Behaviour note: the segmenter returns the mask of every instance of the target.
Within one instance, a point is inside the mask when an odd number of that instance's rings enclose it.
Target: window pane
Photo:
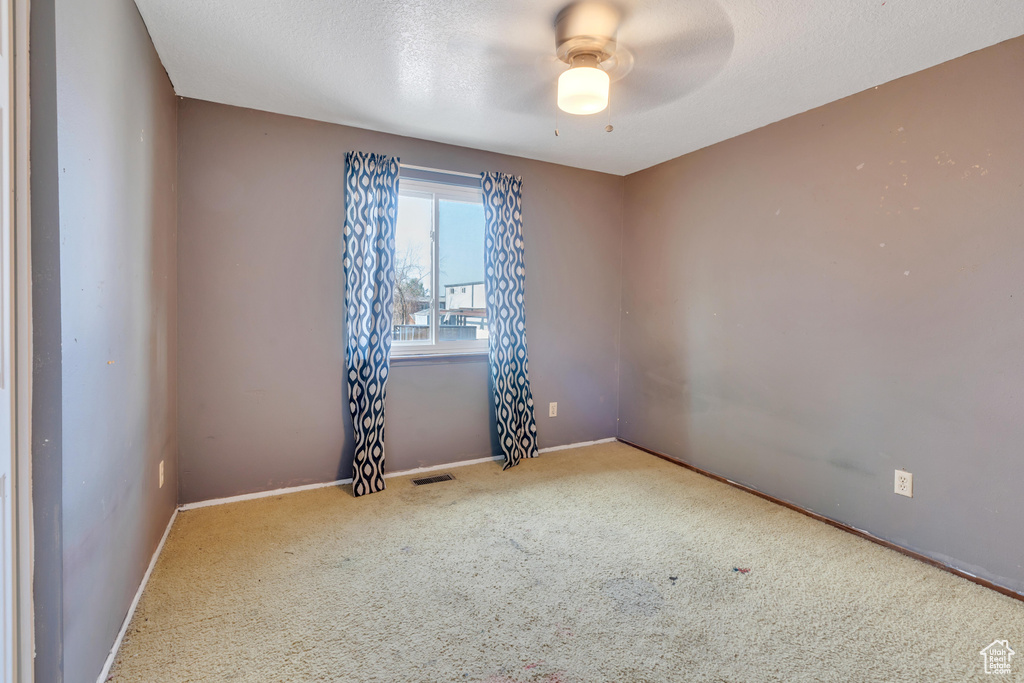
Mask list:
[[[461,202],[441,199],[439,203],[439,280],[441,296],[439,303],[440,328],[439,333],[440,341],[456,341],[487,339],[486,299],[484,277],[484,212],[482,203]]]
[[[431,232],[433,216],[433,198],[399,195],[395,252],[394,341],[431,341],[430,315],[431,311],[431,263],[432,255]]]

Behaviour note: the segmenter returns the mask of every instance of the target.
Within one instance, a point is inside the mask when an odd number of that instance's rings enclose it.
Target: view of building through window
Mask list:
[[[481,344],[467,344],[487,339],[486,299],[484,277],[484,212],[479,192],[432,183],[402,180],[401,184],[396,235],[396,272],[393,340],[397,348],[405,345],[420,348],[427,346],[466,350],[479,348]]]

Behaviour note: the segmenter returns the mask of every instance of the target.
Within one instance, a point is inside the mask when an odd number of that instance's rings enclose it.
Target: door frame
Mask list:
[[[32,395],[32,363],[31,234],[29,145],[30,125],[29,76],[29,44],[30,0],[11,0],[10,28],[12,67],[11,85],[13,98],[12,117],[12,227],[14,248],[11,256],[13,271],[13,327],[9,341],[14,352],[13,478],[12,482],[14,545],[14,613],[13,682],[32,683],[34,679],[33,537],[31,421]]]

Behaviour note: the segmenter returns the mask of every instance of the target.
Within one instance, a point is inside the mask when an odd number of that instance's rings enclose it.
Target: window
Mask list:
[[[433,354],[479,353],[487,349],[486,287],[484,280],[484,213],[481,189],[406,178],[400,178],[395,254],[395,296],[392,352],[395,356]]]

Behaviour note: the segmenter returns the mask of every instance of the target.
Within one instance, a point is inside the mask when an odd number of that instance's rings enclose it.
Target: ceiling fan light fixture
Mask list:
[[[559,76],[558,83],[557,104],[560,109],[570,114],[581,115],[590,115],[602,111],[608,106],[610,82],[609,75],[599,67],[598,56],[591,54],[574,55],[570,67]]]

